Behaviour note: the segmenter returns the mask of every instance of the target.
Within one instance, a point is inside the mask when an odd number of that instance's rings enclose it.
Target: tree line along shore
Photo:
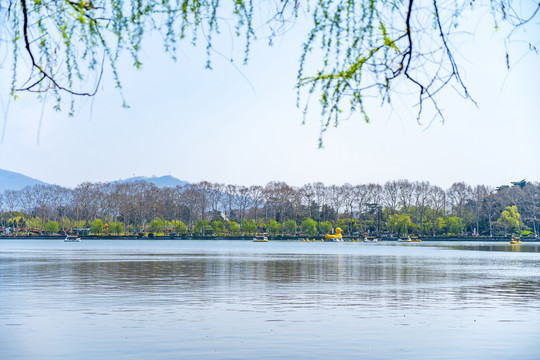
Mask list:
[[[356,238],[371,235],[390,239],[411,234],[425,238],[440,239],[503,238],[517,234],[523,238],[538,238],[540,226],[540,183],[522,180],[496,187],[482,185],[472,186],[462,182],[453,183],[447,190],[424,181],[394,180],[381,185],[373,183],[358,185],[326,185],[319,182],[297,187],[281,182],[271,182],[264,186],[244,186],[215,183],[204,181],[183,186],[160,188],[151,183],[143,181],[130,183],[83,183],[74,188],[67,188],[55,185],[37,185],[18,190],[7,190],[0,194],[0,229],[3,236],[39,236],[51,237],[72,234],[100,238],[247,238],[263,233],[275,238],[320,237],[340,226],[346,238]]]
[[[96,234],[82,235],[61,230],[57,233],[52,234],[44,233],[45,234],[19,232],[18,234],[0,235],[0,240],[63,240],[68,236],[72,236],[86,241],[99,240],[123,240],[127,241],[150,240],[170,241],[199,240],[229,240],[252,241],[259,238],[264,235],[260,234],[250,235],[245,233],[241,235],[203,235],[167,233],[156,234],[152,233],[128,234],[117,234],[119,235],[106,234],[94,235]],[[431,236],[427,235],[421,236],[414,236],[412,241],[437,242],[441,241],[448,242],[470,241],[475,242],[502,242],[506,243],[511,240],[517,237],[513,235],[488,237],[490,236],[453,236],[449,235]],[[264,234],[267,239],[273,241],[294,241],[317,242],[333,242],[333,239],[328,239],[323,235],[273,235]],[[358,234],[351,236],[345,236],[342,241],[347,242],[370,242],[374,239],[379,242],[390,242],[399,240],[401,238],[387,234],[380,236],[368,236],[365,234]],[[531,236],[519,238],[524,242],[535,242],[539,240]]]

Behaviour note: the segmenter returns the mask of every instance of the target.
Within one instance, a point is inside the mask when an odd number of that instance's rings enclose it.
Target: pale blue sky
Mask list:
[[[26,94],[10,105],[3,142],[0,146],[0,168],[21,173],[48,182],[66,186],[74,186],[84,181],[107,181],[134,176],[170,175],[192,182],[204,180],[245,185],[265,184],[269,181],[285,181],[293,186],[321,180],[328,184],[383,182],[396,179],[424,180],[447,188],[455,181],[496,186],[525,178],[530,181],[540,181],[540,56],[533,54],[520,58],[527,47],[518,43],[512,50],[512,60],[518,61],[510,72],[506,70],[502,33],[493,34],[488,19],[486,24],[459,49],[468,59],[458,58],[464,80],[479,107],[451,92],[442,102],[447,122],[434,121],[430,126],[416,124],[415,110],[394,98],[394,108],[379,108],[377,101],[370,105],[372,123],[366,124],[359,115],[328,131],[324,138],[325,149],[317,149],[321,117],[315,103],[305,125],[301,124],[303,115],[296,107],[295,84],[302,34],[292,31],[269,47],[265,39],[254,42],[248,66],[239,65],[243,76],[227,61],[218,55],[212,57],[214,71],[205,70],[205,49],[183,44],[176,63],[161,51],[161,45],[154,41],[146,41],[142,57],[144,69],[137,71],[129,67],[129,60],[121,67],[124,95],[131,108],[125,110],[110,76],[105,78],[99,94],[92,100],[86,99],[78,103],[75,117],[51,111],[52,103],[45,108],[41,130],[39,124],[42,107],[32,94]],[[5,83],[9,80],[9,67],[0,69],[3,104],[7,99]],[[537,42],[540,26],[536,24],[528,29]],[[218,44],[224,53],[230,52],[230,42]]]

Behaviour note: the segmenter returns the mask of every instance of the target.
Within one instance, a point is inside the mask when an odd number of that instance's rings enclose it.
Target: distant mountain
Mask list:
[[[164,187],[168,187],[183,186],[189,184],[188,182],[181,180],[169,175],[158,177],[155,176],[151,177],[138,176],[140,177],[132,177],[127,179],[121,180],[112,181],[112,183],[130,183],[140,181],[144,181],[152,183],[158,187],[162,188]]]
[[[31,186],[40,184],[45,185],[49,185],[49,184],[22,174],[6,170],[0,169],[0,194],[6,190],[20,190],[27,186]],[[156,176],[150,177],[138,176],[140,177],[134,177],[122,180],[111,181],[111,183],[130,183],[138,181],[144,181],[155,184],[159,188],[168,187],[183,186],[190,183],[178,179],[169,175],[165,176],[157,177]]]
[[[18,173],[6,170],[0,169],[0,193],[6,190],[20,190],[27,186],[40,185],[38,184],[47,185],[47,183],[41,181]]]

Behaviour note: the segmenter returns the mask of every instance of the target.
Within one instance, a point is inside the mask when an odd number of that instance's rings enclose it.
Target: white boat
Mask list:
[[[398,241],[399,242],[412,242],[411,238],[409,237],[407,237],[407,239],[398,238],[397,242]]]
[[[253,238],[253,242],[268,242],[268,238],[266,236],[262,236],[260,237],[255,237]]]
[[[81,242],[81,238],[77,236],[69,236],[68,234],[64,240],[64,242]]]

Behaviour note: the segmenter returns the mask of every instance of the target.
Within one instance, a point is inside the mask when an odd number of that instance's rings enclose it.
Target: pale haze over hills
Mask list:
[[[47,185],[47,183],[34,178],[32,178],[22,174],[6,170],[0,169],[0,192],[7,190],[20,190],[27,186],[31,186],[40,184]],[[161,188],[166,187],[184,186],[189,183],[169,175],[159,177],[155,176],[149,177],[140,176],[119,180],[111,181],[111,183],[124,183],[122,182],[130,183],[138,181],[146,181],[152,183]]]
[[[111,181],[114,183],[130,183],[138,181],[146,181],[152,183],[160,188],[164,187],[168,187],[183,186],[189,183],[186,181],[180,180],[170,175],[158,177],[157,176],[147,177],[142,176],[127,178],[129,179]]]
[[[31,186],[41,184],[46,184],[46,183],[19,173],[13,172],[6,170],[0,169],[0,192],[7,190],[19,190],[27,186]]]

